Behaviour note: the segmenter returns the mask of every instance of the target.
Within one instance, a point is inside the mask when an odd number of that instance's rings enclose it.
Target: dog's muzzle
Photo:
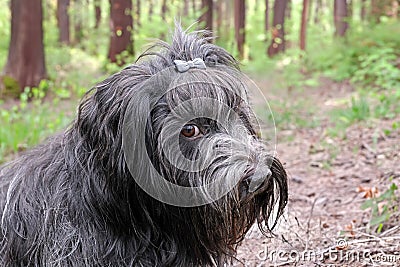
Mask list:
[[[262,187],[263,184],[271,177],[272,173],[269,167],[264,165],[262,166],[258,166],[250,168],[247,170],[245,175],[243,179],[241,180],[240,185],[240,189],[241,197],[242,199],[251,194],[255,192]]]
[[[257,168],[256,172],[251,176],[249,177],[250,181],[249,187],[248,191],[251,193],[257,190],[264,182],[266,180],[270,178],[272,174],[271,170],[267,167],[263,168]]]

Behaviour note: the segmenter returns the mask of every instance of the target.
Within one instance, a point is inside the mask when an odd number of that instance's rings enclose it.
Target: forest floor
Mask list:
[[[289,200],[286,210],[274,232],[275,236],[271,238],[264,237],[255,225],[238,248],[238,261],[235,266],[400,266],[400,233],[399,190],[388,190],[393,183],[400,187],[400,127],[392,130],[394,124],[400,125],[400,116],[389,119],[372,119],[355,123],[343,130],[343,135],[336,136],[331,134],[334,127],[331,114],[332,110],[345,106],[356,92],[347,82],[335,83],[327,79],[321,79],[318,87],[307,87],[288,89],[280,88],[280,81],[274,73],[267,77],[255,78],[256,83],[268,100],[276,117],[277,129],[277,156],[283,163],[288,174],[289,190]],[[64,115],[72,118],[75,104],[75,100],[63,102],[56,107],[67,110]],[[376,221],[390,214],[390,218],[383,218],[383,227],[377,231],[377,226],[372,224],[371,219]],[[372,215],[371,209],[360,208],[369,200],[376,214]],[[265,103],[257,101],[255,106],[265,110]],[[393,191],[397,198],[393,198]]]
[[[292,112],[302,112],[308,108],[313,110],[312,116],[320,123],[313,126],[299,126],[294,122],[292,126],[281,129],[277,124],[277,155],[284,165],[288,174],[289,186],[289,200],[285,214],[281,217],[278,227],[274,230],[275,238],[265,238],[255,225],[238,248],[237,258],[242,262],[233,265],[238,266],[400,266],[400,233],[399,190],[392,190],[398,199],[393,200],[393,194],[386,190],[393,184],[400,185],[400,130],[388,133],[385,129],[390,129],[395,121],[400,121],[400,117],[387,120],[370,120],[352,125],[344,130],[344,136],[333,137],[327,133],[333,122],[329,116],[332,109],[343,104],[343,99],[349,99],[354,92],[353,88],[347,83],[337,83],[327,80],[322,80],[319,88],[307,88],[288,90],[271,87],[274,82],[266,78],[257,78],[256,82],[268,99],[272,107],[274,100],[289,107],[299,107],[299,103],[303,103],[301,108]],[[391,214],[390,218],[385,217],[382,230],[371,224],[371,219],[378,219]],[[372,210],[360,208],[367,201],[371,202],[377,213],[372,216]]]

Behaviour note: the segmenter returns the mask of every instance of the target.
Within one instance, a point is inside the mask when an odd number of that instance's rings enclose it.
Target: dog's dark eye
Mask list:
[[[181,130],[181,134],[186,137],[191,138],[199,136],[201,133],[199,129],[196,125],[191,124],[187,124],[186,126],[185,124]]]

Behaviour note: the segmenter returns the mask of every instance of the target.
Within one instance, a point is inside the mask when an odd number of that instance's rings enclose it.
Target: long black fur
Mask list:
[[[287,184],[285,171],[278,159],[264,152],[266,161],[270,161],[272,174],[255,193],[247,192],[244,181],[252,175],[243,176],[243,183],[234,190],[214,203],[197,207],[184,208],[165,204],[151,197],[138,186],[128,169],[122,148],[122,136],[123,118],[128,102],[135,98],[143,83],[164,69],[173,66],[174,59],[187,60],[202,58],[208,66],[218,65],[223,67],[215,70],[216,75],[227,84],[232,84],[229,72],[224,72],[225,67],[237,69],[237,62],[224,50],[210,43],[202,32],[186,33],[178,26],[174,35],[172,45],[159,43],[160,52],[146,52],[139,62],[128,67],[101,82],[88,93],[80,104],[77,118],[68,130],[52,138],[0,169],[0,180],[1,184],[0,207],[2,216],[0,242],[0,266],[206,266],[221,265],[234,257],[237,244],[243,239],[245,234],[256,221],[265,233],[271,232],[267,224],[262,222],[269,219],[276,204],[278,217],[282,213],[287,201]],[[212,86],[199,91],[188,85],[183,89],[174,90],[160,100],[153,111],[143,109],[151,118],[146,140],[153,162],[159,171],[178,183],[190,185],[203,183],[201,175],[209,177],[216,174],[187,174],[171,169],[157,149],[157,138],[163,126],[160,122],[177,102],[204,95],[222,100],[238,112],[252,139],[255,159],[258,152],[257,144],[264,149],[251,122],[248,106],[236,96],[226,91],[214,91]],[[183,74],[177,73],[177,77],[198,77],[206,79],[214,74],[198,70]],[[194,148],[182,140],[185,153],[192,154]],[[225,166],[224,174],[235,171],[234,166]]]

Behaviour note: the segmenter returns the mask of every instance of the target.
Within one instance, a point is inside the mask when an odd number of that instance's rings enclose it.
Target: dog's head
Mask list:
[[[154,244],[170,250],[177,250],[196,259],[196,263],[209,263],[210,259],[234,255],[236,245],[256,221],[263,233],[268,233],[282,213],[288,198],[286,173],[273,151],[258,137],[259,127],[248,101],[247,88],[244,76],[239,72],[236,61],[224,50],[212,44],[198,32],[187,34],[178,27],[173,37],[172,46],[161,42],[161,52],[145,52],[142,60],[100,83],[81,105],[76,127],[88,150],[94,151],[91,164],[98,164],[104,169],[105,179],[101,182],[110,195],[104,205],[111,208],[99,208],[98,215],[109,219],[111,224],[116,224],[112,217],[126,223],[143,243]],[[182,71],[180,64],[187,65]]]

